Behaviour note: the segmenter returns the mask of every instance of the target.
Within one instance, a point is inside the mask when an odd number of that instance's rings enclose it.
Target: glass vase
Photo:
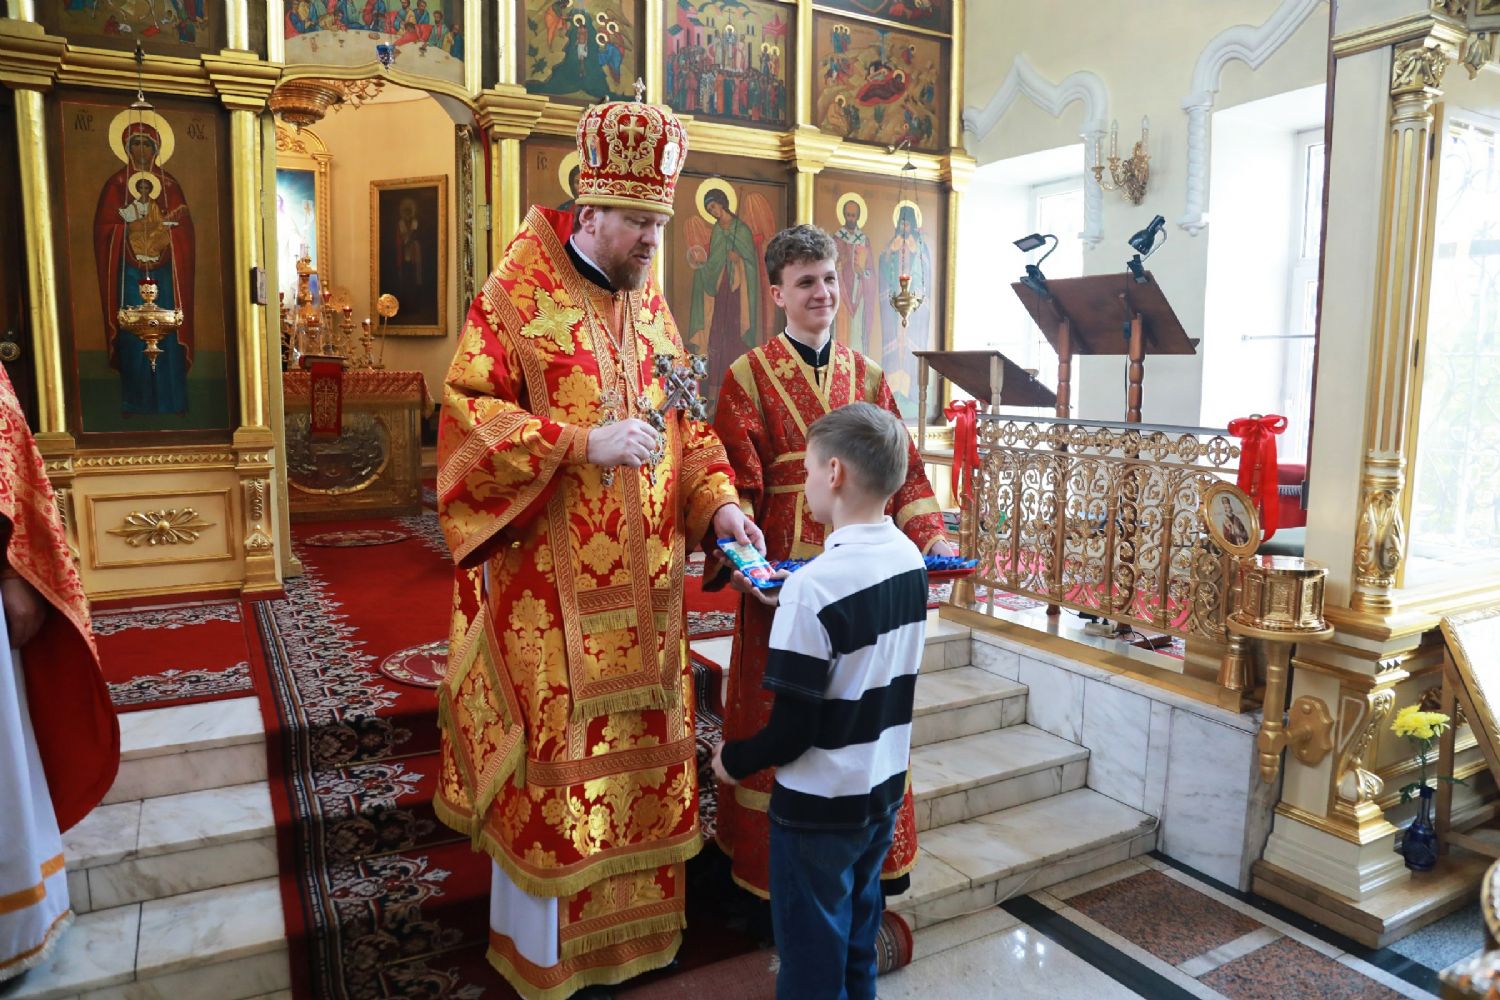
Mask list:
[[[1406,830],[1400,850],[1408,869],[1421,872],[1430,871],[1437,863],[1439,852],[1438,838],[1433,825],[1433,788],[1424,785],[1419,790],[1419,806],[1416,816]]]

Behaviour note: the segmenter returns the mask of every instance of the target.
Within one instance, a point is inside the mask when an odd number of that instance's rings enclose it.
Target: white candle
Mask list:
[[[1149,134],[1149,120],[1147,116],[1143,116],[1141,127],[1141,141],[1143,146],[1145,145]]]
[[[1112,158],[1116,157],[1118,153],[1117,146],[1118,124],[1117,120],[1112,120],[1110,136],[1111,142],[1110,146]]]

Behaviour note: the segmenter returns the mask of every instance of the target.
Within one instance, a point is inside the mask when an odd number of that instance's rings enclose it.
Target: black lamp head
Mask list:
[[[1129,239],[1128,243],[1137,253],[1150,256],[1158,234],[1163,231],[1165,221],[1163,216],[1157,214],[1146,227],[1138,232]]]
[[[1029,252],[1043,245],[1047,237],[1038,233],[1034,233],[1013,241],[1014,245],[1020,250],[1024,252]]]

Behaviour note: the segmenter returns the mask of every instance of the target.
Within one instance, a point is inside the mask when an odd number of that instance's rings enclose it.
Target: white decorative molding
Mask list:
[[[1185,213],[1177,224],[1193,236],[1208,225],[1207,211],[1211,116],[1223,70],[1231,60],[1240,60],[1255,70],[1290,38],[1315,9],[1324,4],[1326,0],[1284,0],[1261,26],[1237,25],[1224,30],[1211,39],[1198,58],[1193,74],[1192,91],[1181,103],[1188,116],[1186,185],[1187,191]]]
[[[964,111],[964,127],[979,141],[983,141],[1019,97],[1027,97],[1053,117],[1059,117],[1066,107],[1075,102],[1082,103],[1085,123],[1080,134],[1084,144],[1083,174],[1087,180],[1089,152],[1104,134],[1108,103],[1108,91],[1102,79],[1095,73],[1085,70],[1076,71],[1055,84],[1043,77],[1023,55],[1017,55],[1010,71],[999,88],[982,109],[971,106]],[[1085,183],[1085,229],[1079,236],[1089,248],[1095,246],[1102,240],[1102,192],[1097,184]]]

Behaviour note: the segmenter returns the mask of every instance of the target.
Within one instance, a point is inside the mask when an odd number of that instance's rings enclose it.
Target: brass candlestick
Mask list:
[[[368,317],[361,321],[361,330],[360,342],[362,350],[360,367],[364,369],[375,369],[375,360],[372,352],[373,342],[372,323]]]
[[[145,354],[153,373],[157,368],[157,359],[163,353],[159,346],[160,341],[178,329],[184,321],[184,313],[179,309],[166,309],[156,304],[160,286],[148,274],[138,285],[143,305],[122,307],[117,314],[117,322],[119,327],[132,333],[145,343]]]

